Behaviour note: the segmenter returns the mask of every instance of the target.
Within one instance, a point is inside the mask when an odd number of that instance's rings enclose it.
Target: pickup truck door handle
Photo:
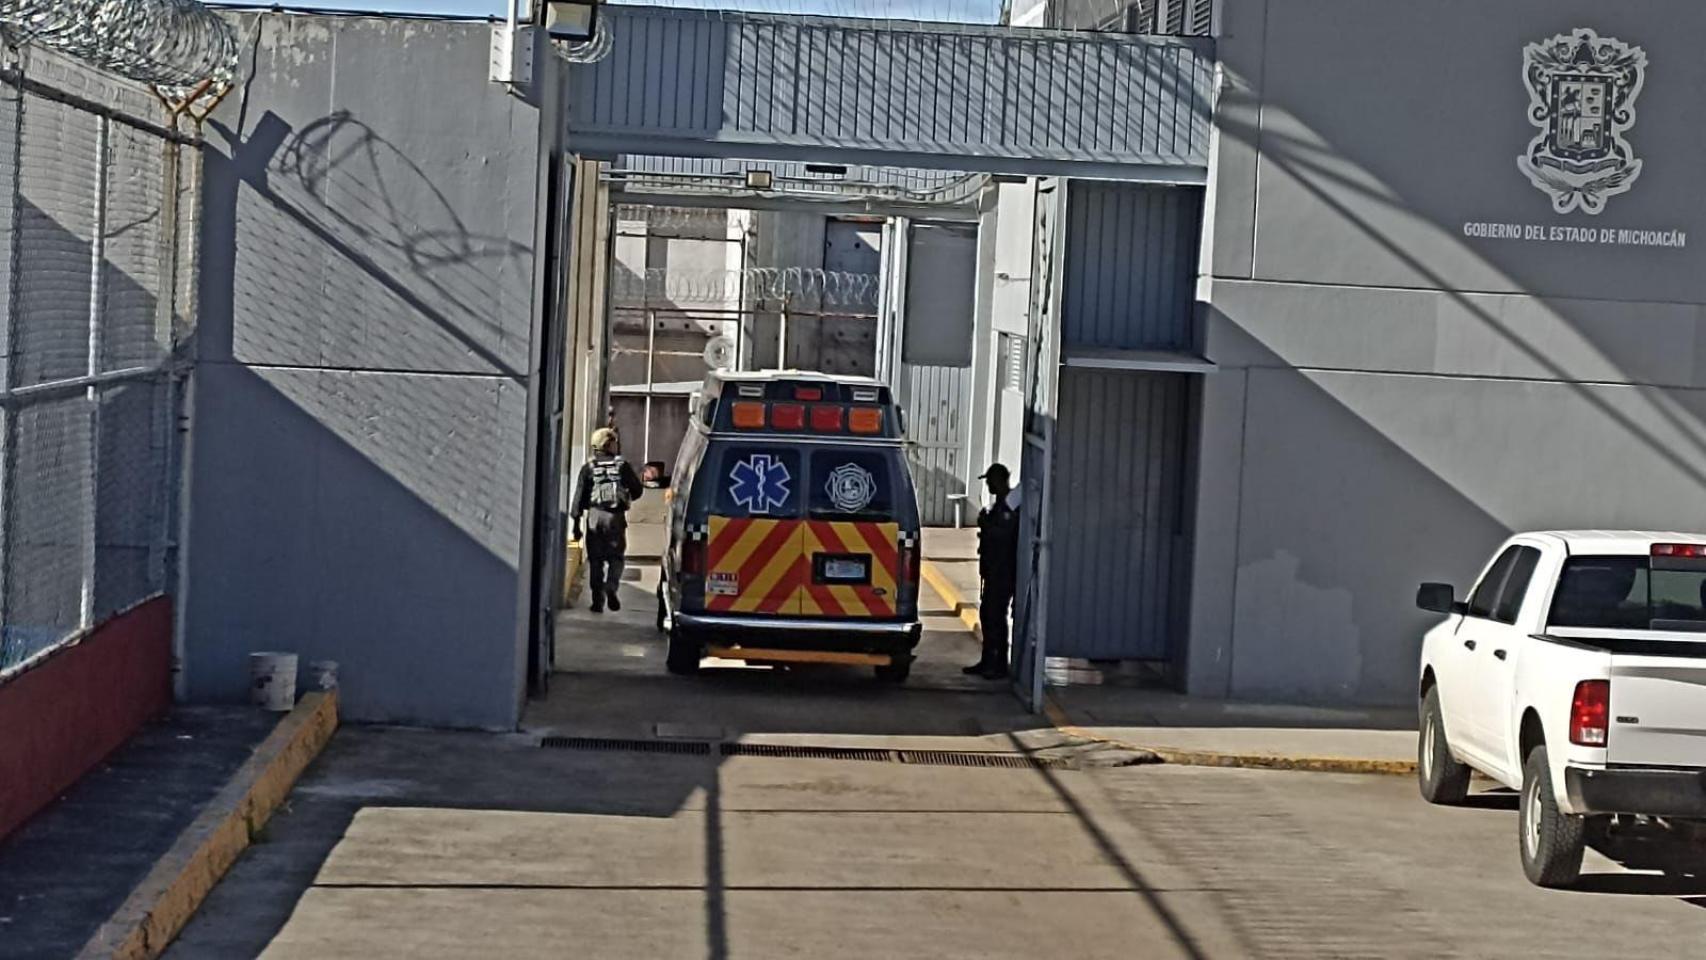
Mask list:
[[[1502,649],[1498,649],[1493,652],[1495,657],[1501,660],[1505,660],[1507,656],[1507,651]]]
[[[1476,649],[1477,644],[1474,639],[1464,640],[1464,646],[1472,651]]]

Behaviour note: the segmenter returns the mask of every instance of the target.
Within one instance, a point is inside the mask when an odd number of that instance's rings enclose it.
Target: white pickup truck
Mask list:
[[[1569,886],[1580,874],[1586,839],[1603,831],[1613,815],[1634,815],[1679,822],[1706,820],[1706,534],[1589,531],[1525,533],[1512,537],[1497,551],[1464,601],[1447,584],[1423,583],[1417,594],[1418,607],[1448,616],[1425,635],[1420,664],[1419,780],[1423,796],[1432,803],[1451,804],[1465,798],[1472,768],[1520,792],[1520,853],[1526,875],[1538,886]]]

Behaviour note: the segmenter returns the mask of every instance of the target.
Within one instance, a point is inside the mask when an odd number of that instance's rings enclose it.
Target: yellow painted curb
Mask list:
[[[78,954],[79,960],[153,960],[161,955],[289,793],[304,770],[323,749],[338,727],[336,691],[310,693],[287,715],[166,854]]]
[[[982,640],[981,623],[977,606],[966,601],[947,577],[930,560],[923,560],[920,570],[922,578],[943,602],[967,627],[975,641],[981,644]]]
[[[1146,746],[1103,736],[1074,725],[1052,695],[1044,695],[1044,715],[1057,730],[1069,736],[1151,755],[1164,763],[1180,765],[1363,774],[1412,775],[1416,772],[1416,761],[1262,754],[1247,754],[1184,750],[1165,747]]]
[[[570,540],[566,546],[562,603],[565,608],[573,607],[579,601],[584,581],[580,574],[584,564],[584,547],[580,540]]]
[[[1413,775],[1416,769],[1415,761],[1405,761],[1192,751],[1163,747],[1145,746],[1103,736],[1074,725],[1052,696],[1044,695],[1044,714],[1053,726],[1062,733],[1075,738],[1148,754],[1165,763],[1181,765],[1367,774]],[[977,607],[967,602],[943,573],[926,559],[921,566],[921,576],[948,608],[966,624],[974,639],[981,643],[981,626]]]

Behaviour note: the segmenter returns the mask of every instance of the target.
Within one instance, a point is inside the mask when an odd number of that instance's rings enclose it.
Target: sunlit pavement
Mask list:
[[[526,732],[505,735],[346,728],[168,955],[173,958],[318,957],[868,958],[873,956],[988,957],[1699,957],[1706,939],[1706,914],[1689,905],[1690,881],[1634,876],[1594,854],[1590,893],[1550,893],[1527,887],[1516,864],[1514,816],[1500,796],[1459,811],[1423,806],[1408,779],[1154,767],[1103,769],[978,768],[853,759],[725,755],[713,742],[931,749],[1002,755],[1060,749],[1062,737],[1023,710],[1001,685],[962,679],[956,667],[976,653],[952,619],[934,614],[914,685],[880,686],[864,671],[777,671],[716,664],[694,679],[665,675],[646,575],[625,587],[621,614],[565,613],[553,692],[529,709]],[[541,748],[543,735],[617,740],[570,742],[576,749]],[[634,739],[674,752],[637,752]]]

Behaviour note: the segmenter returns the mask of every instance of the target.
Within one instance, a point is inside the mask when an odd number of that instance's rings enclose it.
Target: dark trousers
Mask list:
[[[1009,619],[1014,596],[1014,584],[1011,580],[995,578],[985,578],[982,583],[979,612],[980,626],[983,638],[981,663],[987,667],[999,667],[1004,669],[1009,666]]]
[[[585,554],[589,569],[589,585],[596,602],[602,602],[602,598],[615,593],[621,583],[626,549],[626,517],[596,508],[588,512],[588,522],[584,540]]]

